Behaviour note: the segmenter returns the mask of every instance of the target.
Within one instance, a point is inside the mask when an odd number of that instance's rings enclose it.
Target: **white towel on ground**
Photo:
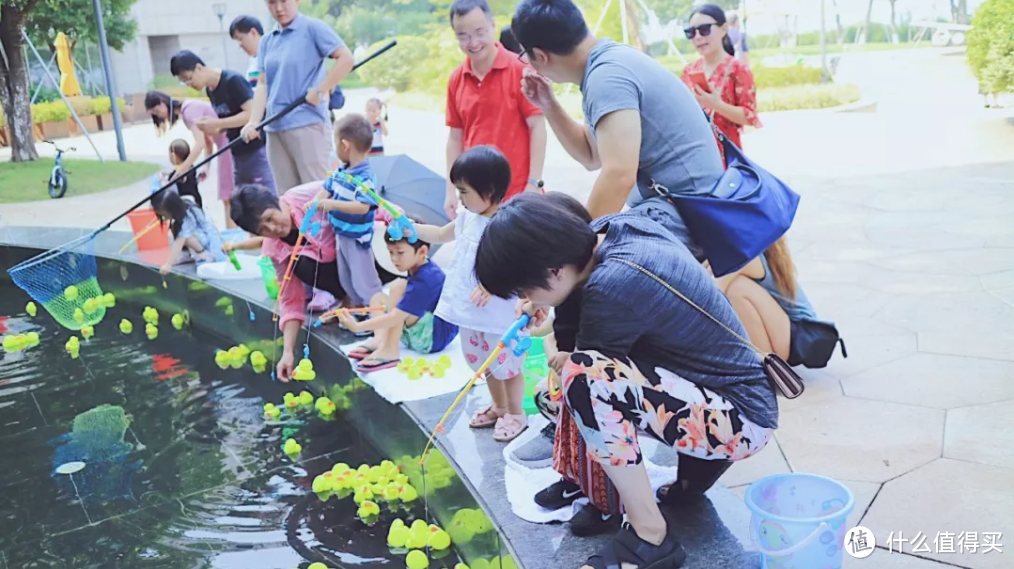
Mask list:
[[[565,507],[558,510],[546,510],[534,502],[535,494],[559,480],[561,476],[550,467],[535,469],[528,468],[513,459],[513,451],[534,438],[543,436],[540,431],[550,422],[544,416],[538,415],[529,417],[529,429],[504,448],[503,455],[506,463],[505,472],[505,483],[508,499],[515,515],[527,521],[535,523],[565,522],[570,520],[582,506],[588,502],[587,498],[581,498],[570,507]],[[658,466],[645,459],[645,464],[653,490],[677,480],[677,467],[666,467]],[[652,456],[659,443],[648,437],[638,437],[643,456]]]
[[[472,376],[473,372],[464,358],[460,345],[460,338],[456,337],[443,351],[433,354],[421,354],[401,346],[400,351],[401,358],[409,357],[416,358],[424,357],[429,361],[434,362],[442,355],[447,355],[451,360],[451,366],[447,369],[443,378],[435,378],[425,375],[417,380],[410,380],[407,375],[395,367],[368,373],[356,373],[383,398],[394,404],[431,398],[448,393],[460,391]],[[339,347],[346,355],[354,348],[366,342],[368,337],[356,342]],[[353,369],[360,362],[352,360]]]

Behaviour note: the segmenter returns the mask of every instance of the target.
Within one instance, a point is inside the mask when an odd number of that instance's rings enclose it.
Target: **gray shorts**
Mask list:
[[[382,285],[377,269],[372,247],[368,244],[364,245],[351,238],[336,235],[336,258],[339,280],[342,287],[346,292],[353,306],[367,306],[374,295],[382,291]]]
[[[234,180],[235,188],[239,189],[242,185],[251,184],[261,184],[277,194],[276,184],[267,156],[266,151],[263,147],[255,151],[241,156],[233,153],[234,169]]]

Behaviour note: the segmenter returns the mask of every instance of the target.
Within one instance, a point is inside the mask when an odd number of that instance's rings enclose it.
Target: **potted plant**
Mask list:
[[[71,113],[62,100],[32,105],[32,116],[36,140],[49,140],[68,137],[70,133],[68,121]]]
[[[97,117],[99,129],[105,131],[110,131],[114,129],[114,123],[111,111],[111,105],[109,97],[96,97],[91,100],[91,113]],[[125,101],[121,98],[117,98],[118,105],[121,112],[121,119],[123,116],[126,108]]]
[[[86,130],[90,133],[99,132],[98,120],[93,111],[92,98],[84,96],[77,97],[71,97],[68,99],[74,111],[80,119]],[[78,124],[73,117],[69,117],[68,124],[71,135],[78,135],[82,134]]]

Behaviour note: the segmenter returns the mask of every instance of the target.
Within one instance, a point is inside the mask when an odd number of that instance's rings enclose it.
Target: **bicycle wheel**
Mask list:
[[[67,179],[62,169],[55,169],[51,176],[48,185],[49,194],[51,198],[56,199],[62,198],[65,194],[67,189]]]

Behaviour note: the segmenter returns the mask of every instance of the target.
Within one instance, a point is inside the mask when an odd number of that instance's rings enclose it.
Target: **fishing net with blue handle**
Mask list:
[[[16,285],[24,290],[47,310],[60,325],[72,330],[79,330],[83,327],[97,324],[103,319],[107,307],[115,302],[111,295],[104,295],[97,279],[97,266],[94,254],[95,247],[94,233],[26,260],[7,271]]]

